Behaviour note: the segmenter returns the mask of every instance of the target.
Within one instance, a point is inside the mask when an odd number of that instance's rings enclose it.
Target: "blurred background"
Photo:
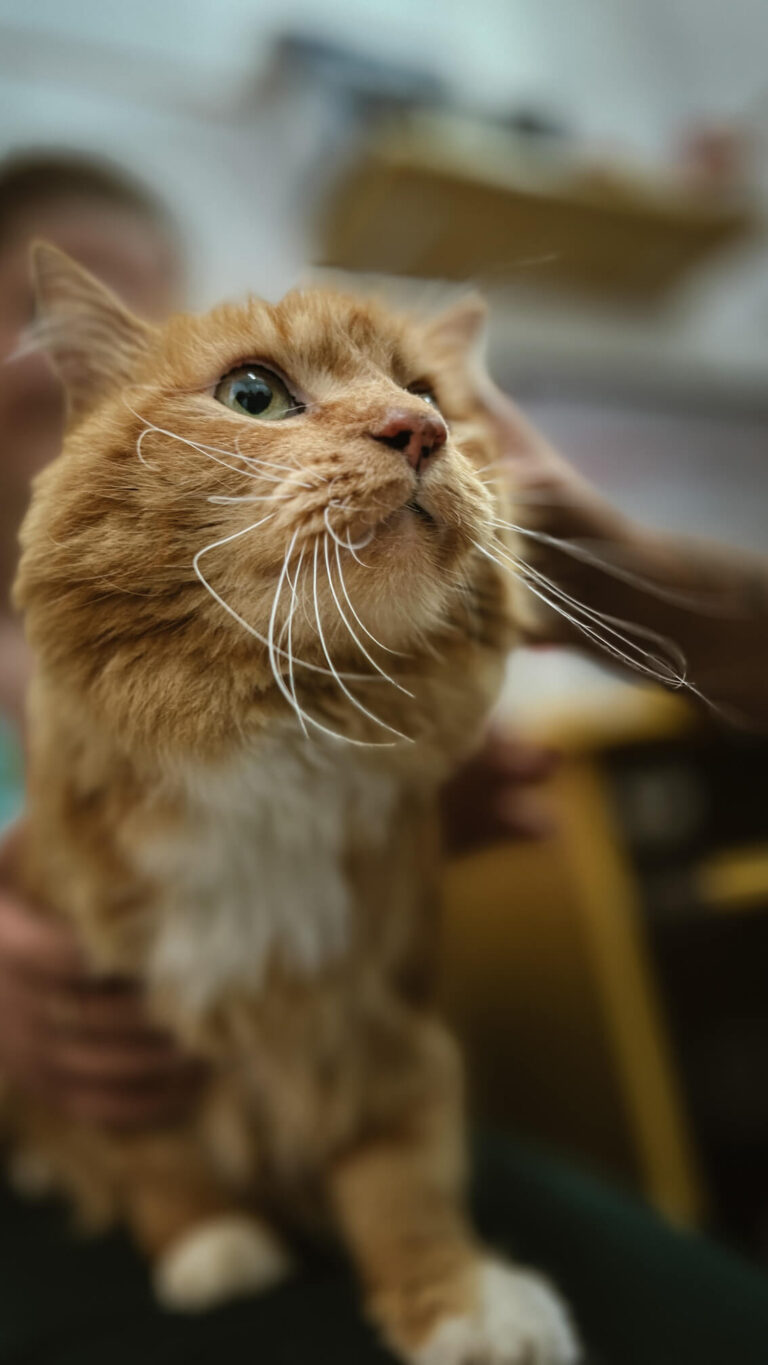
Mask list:
[[[763,0],[456,0],[191,0],[139,0],[121,7],[90,0],[0,0],[0,156],[54,148],[110,160],[154,190],[176,220],[184,243],[189,298],[196,307],[251,289],[272,298],[312,271],[391,288],[398,296],[428,302],[471,282],[491,298],[490,364],[493,375],[565,454],[621,507],[653,524],[768,551],[768,13]],[[522,653],[511,663],[501,722],[558,748],[564,757],[547,793],[556,830],[544,843],[488,849],[464,858],[448,871],[444,995],[471,1052],[477,1110],[483,1118],[567,1153],[638,1190],[671,1218],[704,1226],[768,1265],[768,819],[765,738],[709,731],[681,705],[566,652]]]

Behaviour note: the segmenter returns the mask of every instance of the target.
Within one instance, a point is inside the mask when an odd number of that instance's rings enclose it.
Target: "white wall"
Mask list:
[[[767,96],[765,51],[768,43],[768,7],[763,0],[579,0],[367,0],[193,0],[135,0],[125,6],[89,0],[0,0],[0,22],[39,34],[59,34],[188,67],[192,82],[230,82],[259,67],[276,32],[289,27],[309,30],[408,64],[430,67],[450,81],[467,101],[500,108],[524,96],[554,103],[581,128],[598,139],[653,151],[666,144],[673,125],[701,114],[739,114]]]
[[[202,295],[290,277],[305,250],[294,202],[328,112],[294,99],[291,109],[259,106],[254,94],[281,29],[304,29],[442,75],[467,104],[505,111],[522,100],[552,108],[599,147],[619,147],[642,158],[659,159],[673,145],[682,127],[698,116],[753,112],[762,102],[768,142],[768,2],[762,0],[583,0],[279,0],[131,0],[130,5],[88,0],[0,0],[0,152],[20,143],[62,142],[113,154],[154,180],[180,208],[211,267]],[[247,278],[228,270],[221,256],[225,250]]]
[[[130,5],[94,0],[0,0],[0,153],[18,145],[59,143],[114,156],[149,180],[174,206],[188,232],[196,303],[251,288],[274,297],[296,278],[310,251],[305,215],[307,182],[317,185],[318,154],[337,117],[331,102],[312,89],[272,92],[258,86],[281,28],[302,28],[445,76],[465,101],[504,110],[525,99],[558,108],[595,146],[622,147],[640,157],[660,158],[690,119],[758,109],[762,97],[768,147],[768,0],[578,0],[279,0],[131,0]],[[768,260],[760,247],[695,293],[674,336],[674,351],[704,347],[713,364],[740,366],[763,354],[768,366]],[[571,332],[586,335],[589,319],[571,318]]]
[[[687,124],[699,117],[768,115],[768,0],[390,0],[280,0],[279,5],[245,0],[0,0],[0,155],[15,146],[58,143],[113,156],[157,186],[187,227],[198,303],[250,288],[275,297],[298,275],[307,255],[303,189],[335,114],[310,91],[253,98],[258,75],[268,64],[274,35],[283,27],[302,28],[445,76],[468,105],[503,110],[524,101],[553,108],[597,147],[617,147],[651,161],[663,158]],[[763,510],[768,503],[768,444],[764,425],[602,411],[551,398],[531,411],[582,467],[625,507],[655,520],[768,546]],[[768,354],[768,273],[764,254],[748,255],[688,303],[689,314],[674,334],[673,353],[711,337],[713,365],[732,343],[734,360]],[[509,695],[547,693],[547,669],[554,692],[574,690],[573,662],[521,658],[525,682]],[[573,316],[551,323],[549,331],[584,339],[588,327]],[[627,321],[636,354],[655,345],[646,320],[645,332]],[[525,332],[514,309],[509,324]]]

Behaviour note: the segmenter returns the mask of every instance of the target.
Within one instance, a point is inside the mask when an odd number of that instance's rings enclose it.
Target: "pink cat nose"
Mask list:
[[[435,457],[445,445],[448,433],[445,423],[438,414],[424,413],[404,409],[391,409],[368,432],[376,440],[402,453],[415,471],[419,472],[428,460]]]

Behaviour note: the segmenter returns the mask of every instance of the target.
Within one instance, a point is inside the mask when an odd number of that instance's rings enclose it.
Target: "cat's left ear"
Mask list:
[[[484,299],[478,294],[472,293],[467,295],[428,323],[427,328],[428,339],[449,353],[464,358],[482,351],[487,325],[488,310]]]
[[[36,241],[31,248],[31,271],[37,306],[34,335],[49,356],[65,387],[69,423],[80,420],[108,390],[131,381],[135,376],[137,365],[148,349],[155,334],[154,329],[131,314],[110,290],[63,252],[44,241]]]

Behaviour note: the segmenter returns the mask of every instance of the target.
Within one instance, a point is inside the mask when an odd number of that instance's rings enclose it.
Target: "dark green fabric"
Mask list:
[[[573,1306],[594,1365],[768,1365],[768,1276],[703,1238],[675,1231],[642,1205],[582,1173],[506,1142],[484,1143],[478,1166],[476,1214],[486,1236],[548,1272]]]
[[[674,1233],[643,1208],[589,1178],[502,1140],[485,1140],[478,1149],[475,1206],[481,1229],[497,1246],[546,1270],[570,1298],[588,1345],[591,1365],[768,1365],[768,1282],[755,1270],[700,1239]],[[144,1268],[121,1236],[87,1242],[74,1240],[59,1209],[24,1205],[0,1192],[0,1365],[265,1365],[383,1365],[388,1359],[361,1320],[352,1279],[341,1265],[315,1264],[299,1279],[258,1301],[242,1302],[192,1320],[160,1314],[150,1298]]]

